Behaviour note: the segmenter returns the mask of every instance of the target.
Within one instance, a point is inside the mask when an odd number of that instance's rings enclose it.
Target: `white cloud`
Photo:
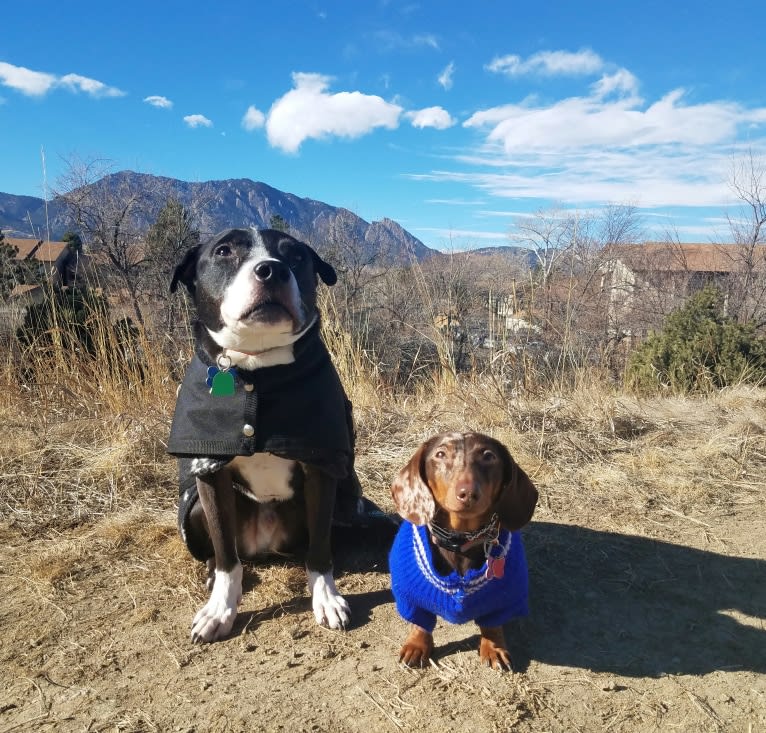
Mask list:
[[[75,74],[66,74],[58,80],[57,85],[65,87],[76,92],[83,92],[95,97],[118,97],[125,96],[125,92],[117,88],[108,86],[102,82]]]
[[[625,69],[620,68],[616,72],[609,74],[605,74],[596,82],[591,87],[594,97],[603,98],[614,92],[618,94],[622,93],[632,96],[636,96],[638,91],[638,81],[634,75]]]
[[[408,179],[467,185],[487,202],[471,213],[478,218],[499,220],[512,215],[499,200],[506,200],[517,211],[526,201],[530,206],[557,205],[589,209],[611,202],[628,202],[647,212],[667,210],[693,212],[688,216],[698,219],[700,212],[732,205],[734,196],[728,185],[732,160],[741,159],[751,148],[766,157],[766,105],[750,106],[726,99],[700,101],[680,87],[646,101],[639,94],[640,80],[632,73],[588,51],[578,53],[548,52],[523,59],[516,57],[495,58],[491,70],[511,74],[537,74],[539,78],[564,73],[586,77],[581,93],[546,103],[544,95],[531,95],[522,101],[476,110],[462,125],[477,136],[476,146],[451,156],[451,161],[438,169],[404,174]],[[713,231],[713,224],[694,230],[700,233]],[[693,237],[691,227],[682,232]]]
[[[326,92],[332,78],[323,75],[310,73],[293,73],[294,88],[274,102],[268,114],[266,125],[267,136],[271,145],[291,153],[297,152],[303,142],[308,139],[319,139],[331,136],[354,138],[364,135],[379,127],[394,129],[398,126],[402,108],[398,105],[387,102],[380,97],[359,92],[341,92],[333,94]]]
[[[437,78],[438,83],[446,90],[450,90],[453,86],[453,76],[455,69],[455,64],[451,61],[442,71]]]
[[[115,97],[124,96],[125,92],[93,79],[72,73],[60,76],[50,73],[31,70],[24,67],[16,66],[0,61],[0,83],[16,90],[28,96],[34,96],[41,97],[56,88],[63,88],[75,92],[83,92],[94,97]]]
[[[506,105],[476,112],[464,123],[464,127],[487,130],[487,143],[499,145],[508,154],[533,150],[550,152],[591,147],[602,149],[615,147],[638,148],[649,145],[711,145],[734,137],[739,127],[746,124],[766,122],[766,108],[748,110],[733,102],[724,101],[695,104],[683,104],[684,91],[678,88],[647,107],[643,107],[641,100],[634,96],[605,101],[598,96],[568,98],[547,106]]]
[[[477,240],[485,240],[492,241],[503,244],[507,244],[508,236],[508,231],[496,231],[498,232],[459,229],[455,229],[428,227],[419,227],[414,231],[426,233],[442,241],[437,242],[438,248],[444,251],[453,251],[463,248],[475,248]]]
[[[5,85],[29,96],[41,96],[47,93],[56,84],[56,75],[30,70],[26,68],[14,66],[4,62],[0,62],[0,82]]]
[[[192,115],[188,115],[183,117],[184,122],[191,128],[206,127],[213,127],[213,122],[203,115],[199,114],[194,114]]]
[[[144,98],[144,102],[158,108],[169,109],[173,107],[173,102],[165,97],[158,95],[151,95]]]
[[[265,123],[265,117],[264,113],[257,109],[254,105],[250,105],[241,121],[242,126],[245,130],[250,131],[263,127]]]
[[[569,76],[588,75],[599,72],[604,66],[604,62],[599,55],[588,49],[584,49],[577,52],[559,51],[541,51],[524,60],[519,55],[508,55],[494,58],[485,68],[490,71],[511,76],[519,76],[533,74],[548,76]]]
[[[446,110],[439,106],[435,106],[405,113],[405,115],[411,122],[412,126],[420,129],[428,127],[441,130],[446,129],[454,125],[456,120],[452,118]]]
[[[472,152],[455,157],[455,170],[437,170],[419,176],[427,180],[467,183],[483,194],[512,199],[538,199],[580,206],[611,201],[630,201],[641,207],[690,206],[723,206],[733,198],[726,182],[731,160],[741,155],[748,146],[765,146],[766,107],[747,108],[733,101],[689,102],[682,89],[673,90],[654,102],[646,103],[635,94],[639,82],[625,69],[604,77],[590,87],[590,95],[563,99],[547,105],[531,102],[505,105],[475,112],[463,125],[481,134],[484,141]]]
[[[474,199],[470,200],[450,198],[451,199],[426,199],[425,203],[434,204],[454,206],[454,205],[461,206],[472,206],[481,205],[485,202],[480,199]]]
[[[431,48],[435,50],[439,50],[439,44],[437,39],[433,34],[425,33],[408,36],[404,36],[395,31],[385,30],[379,30],[372,34],[372,35],[378,46],[387,52],[403,50],[410,50],[423,47]]]

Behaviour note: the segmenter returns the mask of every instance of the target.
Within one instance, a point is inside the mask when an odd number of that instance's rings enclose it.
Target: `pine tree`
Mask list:
[[[668,388],[678,392],[688,392],[721,388],[741,381],[762,382],[766,377],[766,339],[756,335],[754,322],[741,324],[725,314],[723,295],[716,288],[707,287],[689,298],[685,305],[668,316],[661,332],[652,332],[630,357],[628,368],[628,382],[638,389],[652,391],[660,387]]]
[[[289,232],[289,225],[285,219],[279,214],[274,214],[270,217],[269,228],[277,230],[282,231],[286,233]]]
[[[33,263],[17,259],[18,249],[6,241],[2,230],[0,230],[0,300],[4,301],[15,287],[20,284],[30,284],[38,281],[37,271]]]
[[[169,287],[174,269],[182,259],[186,251],[200,243],[200,234],[194,223],[192,213],[177,199],[171,196],[158,214],[156,221],[150,228],[146,237],[146,258],[150,268],[151,294],[163,304],[163,317],[167,327],[171,328],[181,320],[177,311],[181,302],[176,298],[170,298]]]

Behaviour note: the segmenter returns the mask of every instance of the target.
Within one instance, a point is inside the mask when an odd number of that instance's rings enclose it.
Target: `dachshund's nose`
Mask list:
[[[456,498],[462,503],[469,504],[477,500],[478,496],[477,490],[471,482],[461,482],[456,488]]]

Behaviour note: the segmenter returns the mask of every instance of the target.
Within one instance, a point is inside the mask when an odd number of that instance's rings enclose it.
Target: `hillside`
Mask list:
[[[144,199],[142,209],[145,213],[139,222],[139,227],[148,228],[168,198],[172,195],[193,212],[203,233],[212,233],[234,226],[268,227],[273,216],[280,216],[289,224],[291,232],[319,246],[328,243],[332,231],[342,231],[342,236],[367,249],[387,253],[387,258],[395,262],[420,261],[436,253],[394,221],[387,218],[370,223],[346,209],[281,191],[266,184],[248,179],[233,179],[217,181],[191,182],[129,171],[107,175],[92,185],[109,191],[126,190],[140,193]],[[71,225],[59,199],[53,197],[46,208],[44,199],[0,192],[0,229],[12,236],[44,236],[49,227],[51,240],[60,238]]]

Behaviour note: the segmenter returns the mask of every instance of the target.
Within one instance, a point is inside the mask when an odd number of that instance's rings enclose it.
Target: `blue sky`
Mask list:
[[[207,3],[135,0],[129,3],[37,1],[32,12],[20,2],[3,8],[0,47],[0,192],[43,196],[41,153],[44,149],[48,187],[53,187],[70,157],[110,159],[115,167],[194,181],[249,177],[300,196],[351,209],[366,220],[392,217],[431,247],[461,249],[507,243],[514,223],[540,209],[594,212],[610,202],[639,206],[648,237],[661,237],[670,226],[683,241],[727,240],[725,217],[735,202],[727,183],[733,162],[751,148],[758,156],[766,153],[766,60],[762,44],[766,5],[763,1],[695,2],[508,1],[378,0]]]

